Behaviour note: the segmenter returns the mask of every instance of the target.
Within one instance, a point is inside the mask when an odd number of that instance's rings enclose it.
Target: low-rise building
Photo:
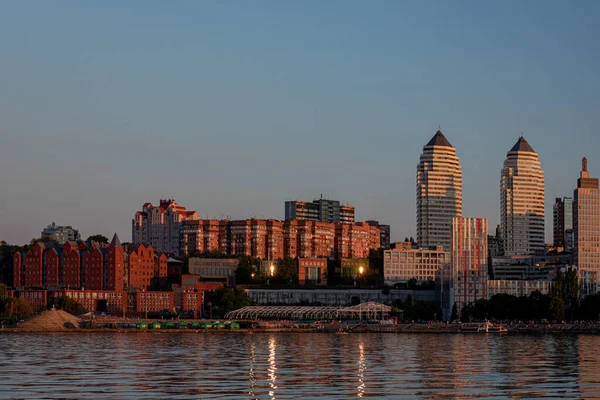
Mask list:
[[[53,222],[41,231],[41,239],[51,239],[59,244],[63,244],[68,241],[77,241],[82,239],[78,230],[74,229],[70,226],[58,226]]]
[[[443,247],[439,246],[429,249],[413,249],[411,242],[403,242],[394,244],[395,249],[384,251],[384,280],[385,284],[390,285],[406,282],[412,279],[415,279],[420,282],[434,281],[439,269],[446,264],[450,264],[450,252],[444,251]]]
[[[239,263],[239,260],[234,258],[223,259],[211,258],[199,258],[193,257],[189,259],[189,270],[190,274],[199,276],[202,281],[226,283],[228,282],[229,277],[234,275]]]
[[[519,297],[522,296],[528,296],[535,291],[539,291],[543,294],[548,294],[552,286],[553,280],[488,280],[488,299],[497,294],[506,294]]]
[[[168,311],[170,312],[175,310],[175,301],[173,292],[144,292],[140,291],[135,293],[135,311],[139,313],[143,312],[146,313],[155,313],[164,311]]]
[[[203,291],[199,291],[194,289],[184,288],[176,288],[174,291],[174,295],[175,307],[178,311],[183,312],[190,312],[194,313],[194,318],[197,318],[202,309]]]
[[[557,269],[564,268],[573,264],[573,258],[572,254],[565,253],[565,254],[553,254],[541,256],[509,256],[491,257],[492,266],[492,278],[502,280],[553,280]]]
[[[48,297],[48,290],[18,290],[13,292],[13,296],[31,305],[35,312],[40,311],[46,309],[47,305]]]
[[[127,293],[123,291],[95,290],[64,290],[52,292],[53,297],[62,296],[69,297],[82,305],[89,312],[123,313],[127,307]]]
[[[326,258],[300,258],[298,261],[298,278],[300,286],[308,285],[317,286],[327,286],[327,269],[328,263]]]

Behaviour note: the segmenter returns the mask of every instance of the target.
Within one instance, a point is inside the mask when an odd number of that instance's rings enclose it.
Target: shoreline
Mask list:
[[[340,331],[340,326],[323,328],[266,328],[244,329],[166,329],[108,328],[100,328],[88,329],[84,328],[46,329],[18,328],[8,328],[0,329],[0,334],[62,333],[71,334],[100,333],[109,334],[113,333],[164,334],[243,334],[296,333],[344,334],[376,333],[399,334],[431,334],[435,335],[444,334],[487,335],[497,336],[506,335],[530,335],[561,334],[583,334],[596,335],[600,334],[600,329],[585,329],[562,326],[550,327],[518,327],[508,328],[508,332],[500,334],[496,333],[474,332],[462,332],[459,325],[451,326],[446,330],[442,324],[438,327],[411,325],[390,326],[368,325],[350,329],[352,325]]]

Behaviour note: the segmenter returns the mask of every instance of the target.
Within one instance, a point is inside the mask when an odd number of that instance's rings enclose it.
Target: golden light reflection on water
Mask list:
[[[277,371],[276,362],[276,342],[275,337],[272,336],[269,341],[269,355],[268,362],[269,360],[268,377],[270,390],[269,391],[269,396],[273,399],[275,399],[275,391],[277,388],[276,382],[277,380],[276,369]]]
[[[250,349],[250,363],[249,376],[250,388],[249,393],[248,393],[250,397],[254,398],[256,379],[254,371],[256,362],[256,351],[255,344],[251,342]]]
[[[359,397],[363,397],[365,390],[365,385],[364,381],[366,366],[364,346],[362,339],[359,343],[359,358],[357,363],[358,365],[358,371],[359,385],[357,388],[358,391],[357,396]]]
[[[600,398],[599,336],[586,335],[506,336],[480,335],[419,335],[361,334],[351,335],[299,334],[232,335],[210,334],[108,334],[70,335],[0,335],[0,366],[4,366],[0,387],[0,397],[95,400],[99,398],[192,399],[215,398],[285,399],[306,398],[339,399],[354,397],[416,398]],[[108,369],[105,360],[112,361]]]

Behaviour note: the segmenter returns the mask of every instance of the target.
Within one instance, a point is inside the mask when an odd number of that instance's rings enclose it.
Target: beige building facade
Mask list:
[[[424,147],[417,170],[417,240],[420,247],[426,248],[442,246],[446,251],[450,251],[450,238],[453,218],[462,216],[462,171],[456,151],[439,129],[434,136]]]
[[[444,250],[442,246],[438,246],[432,249],[413,249],[410,242],[396,243],[394,249],[384,251],[384,282],[388,285],[405,282],[411,279],[415,279],[421,282],[434,281],[441,267],[450,262],[450,253]]]
[[[545,200],[545,186],[544,175],[538,155],[524,138],[520,138],[507,154],[501,174],[501,241],[504,255],[511,256],[516,255],[543,254],[545,250],[544,210]]]

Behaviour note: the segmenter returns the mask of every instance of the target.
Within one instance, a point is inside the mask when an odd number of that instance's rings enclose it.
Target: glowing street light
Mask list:
[[[272,263],[270,266],[270,274],[272,278],[274,275],[275,267]]]
[[[362,275],[364,271],[364,270],[363,266],[360,266],[359,269],[359,275]]]

